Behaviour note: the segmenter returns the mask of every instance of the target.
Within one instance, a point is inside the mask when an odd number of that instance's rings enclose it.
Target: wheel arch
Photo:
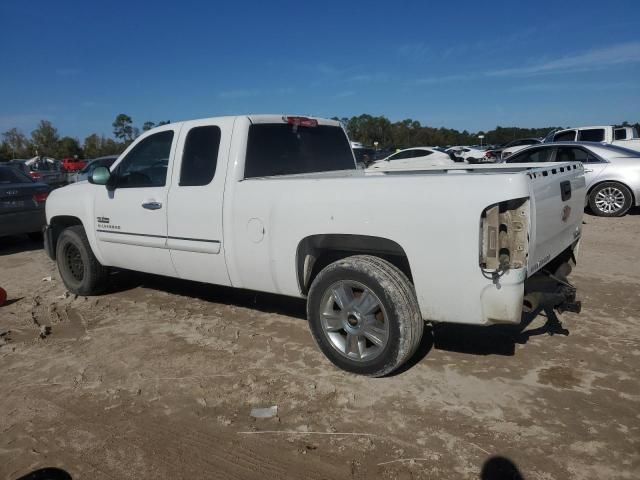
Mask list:
[[[350,256],[362,254],[376,256],[387,260],[398,268],[412,281],[412,276],[408,257],[403,247],[396,242],[387,238],[367,235],[343,234],[319,234],[306,237],[299,242],[296,252],[296,272],[299,289],[303,295],[307,294],[314,279],[322,269],[331,263]]]
[[[68,215],[58,215],[51,218],[49,222],[50,234],[49,232],[50,238],[45,240],[50,242],[50,250],[53,261],[55,259],[57,242],[59,237],[63,230],[71,226],[79,225],[86,229],[86,228],[79,217]]]

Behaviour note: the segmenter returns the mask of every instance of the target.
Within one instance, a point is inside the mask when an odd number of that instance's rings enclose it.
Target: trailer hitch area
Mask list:
[[[581,302],[576,299],[576,288],[568,282],[567,277],[571,271],[571,267],[568,263],[564,263],[553,273],[546,271],[540,271],[525,281],[525,294],[523,302],[523,312],[530,313],[542,310],[556,310],[560,315],[564,312],[570,312],[579,314],[581,311]]]

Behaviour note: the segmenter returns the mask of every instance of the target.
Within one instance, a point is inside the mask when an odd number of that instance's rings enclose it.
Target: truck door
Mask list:
[[[109,265],[156,274],[175,276],[175,270],[172,265],[169,252],[166,247],[167,235],[167,197],[170,175],[172,155],[177,141],[178,130],[170,126],[165,126],[161,131],[152,133],[137,141],[114,166],[108,188],[96,185],[95,192],[94,212],[96,233],[99,247],[105,261]]]
[[[222,214],[227,161],[234,122],[234,118],[223,118],[212,120],[199,120],[184,123],[180,135],[177,148],[176,160],[168,202],[168,232],[167,245],[170,250],[171,259],[179,277],[187,279],[223,285],[230,285],[224,254]]]

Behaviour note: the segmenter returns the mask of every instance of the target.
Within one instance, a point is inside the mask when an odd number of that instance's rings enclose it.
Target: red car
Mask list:
[[[67,172],[74,172],[80,170],[85,167],[87,163],[85,160],[81,160],[76,158],[69,157],[62,160],[62,168]]]

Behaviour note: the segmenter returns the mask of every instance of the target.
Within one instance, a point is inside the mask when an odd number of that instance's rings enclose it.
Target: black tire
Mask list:
[[[311,332],[317,345],[330,361],[340,368],[349,372],[375,377],[385,376],[394,371],[412,357],[421,342],[424,325],[413,286],[404,273],[388,261],[373,256],[357,255],[338,260],[324,268],[313,281],[308,297],[307,312]],[[376,346],[369,342],[376,352],[371,359],[364,358],[356,359],[347,357],[348,353],[341,352],[323,326],[322,311],[325,306],[333,302],[330,292],[334,285],[345,283],[364,286],[372,294],[382,307],[375,316],[380,315],[387,330],[387,336],[383,345]],[[347,344],[347,328],[340,332],[333,331],[331,335],[343,335]],[[341,315],[343,310],[335,314]]]
[[[100,264],[94,255],[83,227],[78,225],[66,228],[59,236],[56,247],[56,258],[59,271],[65,285],[70,292],[80,295],[94,295],[103,291],[107,283],[108,269]]]
[[[633,199],[631,191],[623,184],[616,182],[604,182],[594,187],[589,196],[589,206],[592,212],[597,216],[610,217],[617,217],[625,215],[632,205]]]

